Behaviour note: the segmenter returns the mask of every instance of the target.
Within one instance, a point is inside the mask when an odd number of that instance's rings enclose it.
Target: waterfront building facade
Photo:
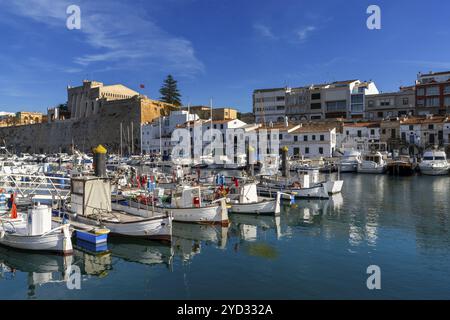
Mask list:
[[[386,118],[407,116],[411,116],[415,115],[415,87],[412,86],[408,87],[401,87],[398,92],[372,94],[366,96],[366,107],[365,118],[369,120],[382,120]]]
[[[345,123],[343,127],[343,132],[338,138],[338,144],[341,148],[346,149],[367,150],[370,145],[380,145],[381,137],[380,122],[355,122],[353,123]]]
[[[253,95],[253,111],[255,115],[255,122],[258,123],[265,124],[279,122],[283,122],[286,115],[286,103],[285,105],[286,93],[290,92],[291,88],[273,88],[269,89],[260,89],[254,90]]]
[[[450,71],[446,72],[431,72],[427,74],[418,73],[416,84],[416,107],[418,115],[425,115],[429,114],[440,115],[450,114]]]
[[[171,136],[173,131],[179,126],[189,121],[195,121],[200,118],[195,114],[189,114],[184,110],[179,111],[174,111],[167,116],[162,116],[154,120],[150,123],[141,124],[141,152],[145,154],[159,154],[161,150],[161,155],[166,156],[170,155],[171,151]]]

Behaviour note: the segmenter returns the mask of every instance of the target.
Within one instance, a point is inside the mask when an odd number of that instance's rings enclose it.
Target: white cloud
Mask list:
[[[271,30],[268,26],[261,24],[254,24],[253,27],[257,32],[260,36],[272,39],[276,39],[277,37],[273,34]]]
[[[196,56],[192,43],[188,40],[170,34],[154,23],[140,8],[124,2],[100,0],[95,2],[86,0],[77,2],[81,9],[81,30],[66,32],[81,32],[87,44],[91,46],[91,52],[75,58],[74,63],[81,67],[86,67],[98,63],[103,63],[132,66],[149,64],[181,75],[190,76],[203,72],[205,66]],[[50,0],[31,0],[27,1],[19,0],[0,0],[0,4],[15,14],[27,17],[53,27],[66,28],[66,9],[74,1],[62,0],[58,1]],[[76,68],[68,67],[67,70],[75,70]]]
[[[309,36],[310,33],[316,30],[316,27],[312,26],[309,26],[302,28],[296,32],[297,35],[299,40],[301,41],[305,41]]]

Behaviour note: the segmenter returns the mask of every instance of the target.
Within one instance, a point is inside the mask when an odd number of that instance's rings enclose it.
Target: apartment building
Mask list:
[[[284,121],[286,114],[286,94],[292,90],[289,88],[272,88],[270,89],[260,89],[254,90],[253,95],[253,112],[255,115],[255,122],[263,124],[264,123],[276,122],[280,122]]]
[[[415,115],[415,86],[411,86],[407,87],[400,87],[400,91],[388,93],[371,94],[366,96],[365,118],[369,120],[382,120],[386,118],[395,117],[410,116]]]
[[[330,83],[320,84],[313,84],[309,86],[293,88],[288,88],[285,92],[285,115],[292,121],[317,120],[339,118],[359,119],[365,117],[366,96],[379,93],[375,83],[371,81],[365,82],[358,80],[345,80]],[[277,114],[276,119],[271,118],[271,121],[282,121],[281,114]]]
[[[372,144],[379,144],[381,141],[381,131],[379,122],[356,122],[352,123],[344,123],[343,130],[342,134],[338,135],[338,146],[345,149],[353,149],[362,150],[367,149],[368,146]]]
[[[424,117],[415,117],[400,119],[400,134],[401,140],[405,143],[415,145],[422,148],[426,148],[436,146],[444,146],[446,138],[448,139],[448,133],[446,130],[448,124],[449,118],[444,116],[438,116],[428,115]],[[445,133],[447,133],[447,137],[445,137]]]
[[[418,73],[416,84],[416,107],[418,115],[425,115],[429,114],[442,115],[450,113],[450,70],[445,72],[431,72],[427,74]]]
[[[195,114],[190,114],[186,111],[182,110],[183,111],[174,111],[168,116],[164,116],[154,120],[153,122],[141,125],[141,152],[145,154],[159,154],[161,150],[162,156],[167,156],[171,154],[172,147],[171,146],[171,136],[173,131],[179,126],[184,124],[189,121],[195,121],[200,118]]]

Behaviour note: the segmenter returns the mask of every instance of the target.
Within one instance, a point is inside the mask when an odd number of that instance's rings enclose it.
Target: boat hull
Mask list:
[[[225,206],[217,204],[218,205],[211,205],[202,207],[176,208],[167,207],[155,206],[155,210],[162,213],[172,213],[173,221],[180,222],[194,223],[209,224],[219,224],[225,226],[229,223],[227,210]]]
[[[423,166],[419,165],[419,169],[422,174],[425,175],[437,176],[444,175],[448,175],[449,171],[449,168],[447,167],[439,167]]]
[[[292,195],[296,198],[301,198],[324,199],[328,199],[329,195],[326,189],[323,185],[316,186],[309,188],[303,188],[299,189],[291,188],[293,189],[287,188],[283,188],[272,186],[258,186],[258,192],[264,195],[275,196],[278,191],[287,194]],[[290,200],[290,197],[287,195],[282,195],[282,198],[285,199]]]
[[[232,203],[231,205],[230,212],[235,213],[246,213],[250,214],[271,215],[275,215],[280,213],[279,199],[265,199],[262,201],[251,203]]]
[[[0,235],[0,244],[6,246],[17,249],[23,250],[34,251],[49,252],[67,255],[73,253],[72,242],[69,233],[65,233],[59,230],[60,231],[52,233],[42,236],[29,236],[5,232],[2,238]]]
[[[342,163],[340,164],[339,165],[339,170],[341,173],[345,173],[356,172],[357,170],[358,164],[356,163]]]
[[[172,225],[170,217],[144,218],[142,220],[127,222],[120,222],[102,221],[103,226],[110,230],[110,235],[113,236],[136,237],[144,238],[149,240],[162,241],[171,241],[172,235]],[[99,226],[98,220],[79,216],[75,220],[95,226]]]

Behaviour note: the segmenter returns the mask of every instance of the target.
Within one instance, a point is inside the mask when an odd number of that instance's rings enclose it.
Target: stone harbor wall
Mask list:
[[[87,152],[91,151],[92,147],[102,144],[106,147],[109,153],[116,153],[120,152],[120,125],[122,122],[122,149],[124,154],[129,154],[133,148],[135,153],[140,153],[140,136],[141,108],[133,105],[119,105],[101,109],[99,113],[86,118],[74,120],[67,120],[12,127],[0,127],[0,146],[6,146],[9,151],[15,153],[23,152],[30,153],[44,153],[71,152],[73,142],[76,149]],[[130,132],[133,125],[133,133]],[[134,144],[132,147],[132,136]]]

